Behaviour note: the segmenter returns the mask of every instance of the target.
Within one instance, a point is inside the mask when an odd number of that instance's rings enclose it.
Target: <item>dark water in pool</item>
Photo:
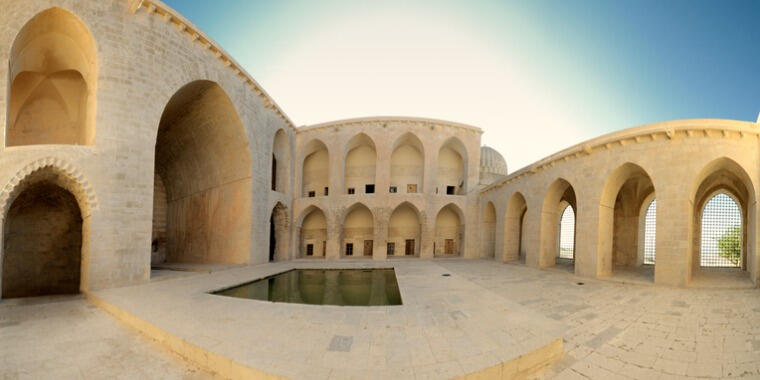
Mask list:
[[[296,269],[213,293],[220,295],[268,301],[320,305],[363,306],[400,305],[402,303],[394,269]]]

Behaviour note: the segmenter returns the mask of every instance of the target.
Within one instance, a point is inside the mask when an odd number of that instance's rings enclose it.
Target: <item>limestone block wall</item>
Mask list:
[[[287,153],[279,166],[285,168],[284,179],[293,175],[292,156],[295,128],[274,102],[231,57],[188,21],[159,1],[104,0],[100,1],[51,0],[11,0],[4,2],[0,22],[0,60],[6,62],[16,59],[11,48],[27,22],[50,7],[71,14],[85,26],[94,44],[94,60],[92,69],[82,76],[88,79],[93,72],[97,81],[88,81],[88,111],[94,115],[94,130],[88,139],[67,143],[53,139],[50,145],[10,144],[8,112],[11,92],[10,73],[7,65],[0,66],[0,118],[2,145],[0,149],[0,183],[11,193],[17,183],[27,174],[26,167],[37,162],[49,162],[61,173],[75,173],[68,179],[86,191],[86,196],[77,196],[84,220],[82,258],[82,289],[95,289],[142,282],[149,278],[152,246],[153,199],[156,139],[161,117],[170,99],[186,84],[200,80],[212,82],[223,91],[238,114],[250,162],[250,206],[243,205],[241,218],[248,221],[250,245],[242,261],[253,263],[267,262],[268,251],[253,247],[266,247],[269,239],[269,222],[274,205],[281,203],[292,216],[292,185],[286,182],[279,191],[272,190],[270,174],[276,133],[281,130],[289,140],[280,144]],[[96,198],[97,204],[85,203]]]
[[[699,254],[698,221],[706,189],[722,188],[737,193],[745,218],[747,273],[756,283],[760,272],[758,262],[757,227],[758,142],[760,129],[756,123],[725,120],[683,120],[654,124],[630,129],[597,138],[569,148],[535,163],[484,189],[479,196],[480,210],[490,201],[496,206],[496,257],[502,260],[518,260],[518,247],[524,246],[526,264],[537,267],[553,266],[556,252],[558,214],[556,205],[566,197],[558,195],[572,188],[576,204],[575,272],[579,275],[602,278],[615,275],[615,264],[632,264],[635,257],[642,203],[653,193],[657,201],[655,283],[680,286],[688,285],[700,267],[695,264]]]
[[[408,118],[379,117],[345,120],[298,128],[296,136],[295,187],[301,190],[294,202],[293,246],[299,248],[290,253],[295,257],[305,257],[307,235],[312,236],[315,232],[305,229],[303,224],[309,213],[318,210],[324,214],[326,226],[315,229],[321,233],[326,230],[325,250],[328,260],[343,257],[345,249],[344,237],[356,231],[343,232],[346,214],[359,205],[369,209],[373,219],[373,259],[385,260],[389,241],[394,243],[395,255],[404,255],[406,239],[415,239],[414,257],[432,258],[436,236],[436,221],[442,209],[453,210],[459,220],[458,231],[453,232],[457,255],[465,257],[478,257],[480,244],[476,224],[467,222],[476,220],[477,190],[481,130],[472,126],[436,120]],[[443,150],[446,156],[459,155],[460,171],[449,170],[457,176],[457,192],[449,196],[439,183],[439,153]],[[369,240],[365,230],[360,239],[353,239],[355,256],[363,250],[363,240]],[[391,224],[392,215],[402,204],[405,208],[404,217],[393,218],[395,223]],[[435,249],[443,254],[445,239],[439,237]],[[314,253],[321,253],[321,242],[314,240]],[[364,186],[369,183],[374,185],[374,193],[366,193]],[[347,160],[350,152],[360,152],[355,161]],[[417,223],[408,219],[413,215],[418,219]],[[443,163],[457,162],[453,158]],[[309,197],[309,191],[314,192],[314,197]],[[444,179],[444,183],[455,182]],[[396,192],[391,194],[392,185]]]

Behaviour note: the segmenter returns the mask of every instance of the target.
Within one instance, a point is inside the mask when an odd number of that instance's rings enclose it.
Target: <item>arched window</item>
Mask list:
[[[700,267],[742,267],[742,239],[743,231],[741,210],[736,200],[725,192],[721,192],[711,197],[704,207],[702,214],[700,252]]]
[[[644,253],[643,264],[655,264],[656,240],[656,199],[653,199],[649,204],[646,210],[644,222]]]
[[[558,254],[559,258],[573,260],[574,258],[575,221],[575,214],[572,206],[567,205],[564,210],[560,219],[559,250]]]

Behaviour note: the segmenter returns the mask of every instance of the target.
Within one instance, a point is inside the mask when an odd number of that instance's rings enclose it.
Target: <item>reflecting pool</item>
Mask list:
[[[394,269],[295,269],[233,287],[214,292],[212,294],[276,302],[296,303],[318,305],[363,306],[402,305],[402,302]]]

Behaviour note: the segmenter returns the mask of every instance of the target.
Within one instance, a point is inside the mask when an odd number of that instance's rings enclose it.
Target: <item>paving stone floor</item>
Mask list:
[[[624,284],[579,278],[560,270],[538,270],[518,264],[500,264],[484,261],[439,261],[442,266],[508,299],[565,324],[568,328],[564,334],[566,355],[562,360],[540,375],[544,378],[569,379],[652,379],[731,378],[760,379],[760,289],[684,289]],[[579,281],[584,285],[567,286],[570,277],[575,285]]]
[[[564,326],[565,358],[539,374],[540,379],[656,379],[729,378],[760,379],[760,289],[682,289],[617,283],[576,277],[562,269],[537,270],[518,264],[504,264],[481,260],[434,260],[437,265],[511,302],[522,305]],[[118,322],[108,314],[95,308],[80,297],[26,302],[3,301],[0,305],[0,379],[33,378],[179,378],[202,379],[212,377]],[[360,343],[337,330],[325,344],[337,355],[349,347]],[[438,377],[446,377],[446,368],[439,368]],[[492,297],[477,294],[471,297]]]
[[[33,299],[4,300],[0,305],[0,380],[21,379],[212,379],[211,374],[204,372],[118,321],[110,315],[92,305],[81,296],[64,296]]]

